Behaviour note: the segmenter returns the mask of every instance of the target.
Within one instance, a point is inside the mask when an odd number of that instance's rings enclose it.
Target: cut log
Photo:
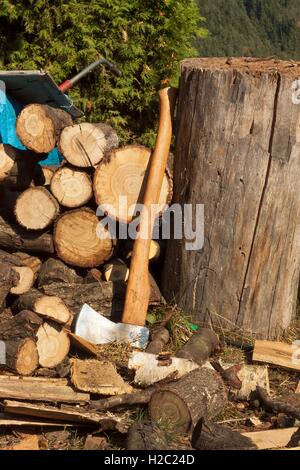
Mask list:
[[[18,285],[20,281],[20,277],[18,272],[9,264],[0,263],[0,312],[5,306],[5,300],[7,296],[11,289]]]
[[[35,170],[33,178],[34,178],[34,182],[36,186],[50,186],[51,180],[53,176],[55,171],[54,167],[52,167],[38,166]]]
[[[86,172],[73,168],[64,165],[55,172],[51,180],[50,188],[52,193],[61,205],[68,208],[76,208],[84,205],[92,198],[93,194],[91,178]]]
[[[103,158],[105,153],[113,148],[118,147],[119,141],[117,134],[110,126],[103,124],[97,124],[83,123],[65,128],[60,137],[59,147],[61,152],[67,161],[71,164],[78,167],[92,167],[98,164]]]
[[[38,285],[39,287],[53,283],[64,282],[70,284],[82,283],[83,279],[72,269],[66,265],[62,261],[52,258],[48,258],[43,264],[40,270],[38,277]]]
[[[19,400],[27,400],[47,402],[68,403],[84,403],[89,402],[91,396],[87,393],[74,392],[72,388],[68,385],[68,381],[65,379],[56,379],[33,377],[21,377],[4,375],[0,377],[0,397]]]
[[[63,422],[70,422],[86,424],[88,423],[100,425],[99,427],[99,431],[113,430],[118,430],[119,432],[126,433],[131,423],[129,419],[126,416],[101,413],[86,411],[76,407],[69,406],[65,409],[60,409],[56,407],[47,405],[42,405],[23,402],[23,403],[7,400],[4,402],[5,408],[5,412],[17,415],[31,416],[39,418],[55,420]],[[79,395],[88,396],[88,394],[77,394]]]
[[[54,149],[61,133],[64,128],[72,125],[72,118],[68,113],[60,109],[54,108],[47,105],[35,104],[30,104],[22,110],[17,119],[16,130],[17,134],[23,145],[37,153],[47,153]]]
[[[147,171],[151,155],[151,150],[145,147],[137,145],[131,145],[118,149],[112,150],[108,157],[108,162],[101,163],[97,168],[94,177],[94,193],[97,204],[102,207],[107,214],[118,221],[125,223],[131,222],[136,215],[136,205],[142,203],[144,194]],[[164,178],[158,205],[154,213],[158,215],[165,210],[172,197],[171,187],[167,173]]]
[[[22,294],[30,290],[34,283],[35,277],[33,270],[27,266],[25,266],[23,261],[17,256],[13,254],[8,253],[0,249],[0,263],[4,263],[4,266],[10,265],[13,270],[17,273],[19,277],[18,282],[10,290],[11,293],[16,294]]]
[[[224,426],[201,419],[197,424],[193,432],[192,443],[193,448],[199,450],[253,450],[258,449],[251,439],[243,435]]]
[[[102,361],[94,359],[87,360],[71,359],[71,380],[77,390],[86,391],[94,394],[109,395],[107,396],[120,395],[125,393],[129,393],[132,391],[132,387],[127,384],[117,372],[113,364],[108,361]]]
[[[197,235],[191,243],[192,227],[184,240],[171,240],[168,244],[163,279],[163,293],[168,300],[175,299],[183,310],[191,313],[194,319],[206,325],[253,332],[261,339],[274,339],[288,328],[295,315],[300,265],[300,252],[297,238],[300,216],[300,194],[297,188],[300,172],[300,160],[299,129],[300,107],[292,101],[292,87],[300,73],[300,66],[290,67],[290,63],[273,60],[250,62],[246,59],[201,58],[182,61],[181,68],[179,106],[177,114],[176,158],[174,172],[174,204],[191,204],[195,213],[197,203],[205,205],[204,245],[200,207]]]
[[[13,249],[23,250],[27,252],[41,252],[49,254],[54,254],[54,249],[53,240],[51,235],[46,233],[41,235],[36,233],[27,231],[21,228],[16,225],[12,225],[8,223],[0,216],[0,246],[4,248]]]
[[[33,289],[25,294],[20,296],[14,303],[12,307],[14,311],[30,310],[36,313],[42,317],[55,321],[55,322],[63,325],[69,322],[72,314],[62,299],[56,296],[48,296],[43,294],[35,289]]]
[[[67,333],[59,328],[55,325],[50,325],[49,323],[45,323],[37,330],[37,345],[39,356],[39,363],[41,367],[53,368],[62,362],[69,353],[70,345],[70,341]]]
[[[14,255],[18,257],[23,264],[25,266],[29,267],[33,271],[35,278],[36,278],[42,265],[42,262],[38,257],[32,256],[26,253],[22,252],[15,252]]]
[[[288,416],[300,421],[300,398],[298,394],[287,394],[283,399],[277,398],[279,399],[274,399],[270,398],[269,394],[262,388],[258,386],[257,389],[258,396],[261,402],[266,408],[278,413],[283,413]]]
[[[52,296],[52,295],[60,297],[74,314],[78,314],[84,304],[87,304],[95,310],[106,316],[112,316],[115,321],[120,321],[121,315],[123,310],[126,288],[126,284],[122,282],[102,282],[104,281],[85,284],[50,283],[52,284],[42,286],[41,290],[44,294]],[[157,291],[153,289],[151,292],[150,305],[157,305],[161,304],[162,300]]]
[[[136,450],[140,451],[151,450],[167,450],[171,448],[168,442],[167,434],[156,424],[149,421],[145,421],[143,422],[135,422],[130,428],[127,435],[126,442],[126,450]]]
[[[156,355],[142,352],[135,352],[130,358],[128,364],[128,368],[135,371],[135,375],[134,382],[140,386],[145,387],[149,386],[169,377],[176,379],[180,378],[194,370],[199,368],[199,365],[189,360],[171,357],[166,366]]]
[[[103,267],[103,274],[106,281],[117,282],[122,281],[126,282],[128,280],[129,274],[129,269],[127,265],[120,259],[115,259],[113,260],[112,260]]]
[[[238,400],[246,401],[250,399],[252,394],[255,392],[258,386],[264,388],[269,394],[270,388],[269,380],[268,367],[266,366],[255,366],[251,365],[243,364],[240,370],[237,374],[237,376],[241,382],[241,388],[235,392],[235,394]]]
[[[204,328],[200,328],[199,332],[195,333],[183,347],[176,355],[177,357],[189,359],[194,361],[199,364],[203,364],[214,352],[220,350],[220,343],[219,338],[214,331]]]
[[[193,371],[186,375],[178,381],[164,385],[158,390],[153,393],[149,405],[149,414],[151,419],[155,422],[162,422],[164,419],[180,432],[187,432],[196,425],[200,418],[212,418],[220,412],[227,402],[227,393],[222,380],[217,373],[206,368],[201,368]]]
[[[36,342],[31,338],[27,338],[23,339],[18,339],[10,340],[5,342],[6,362],[6,366],[10,369],[16,372],[20,375],[30,375],[37,369],[39,362],[39,357],[37,349]]]
[[[24,190],[33,184],[34,176],[37,172],[39,167],[38,162],[42,157],[41,155],[37,155],[30,151],[19,150],[7,144],[0,144],[0,182],[16,190]]]
[[[149,262],[157,262],[161,257],[161,256],[163,249],[163,245],[161,241],[151,240],[149,254]],[[118,253],[120,257],[128,261],[131,257],[133,248],[134,241],[130,240],[127,240],[121,245]]]
[[[58,203],[48,190],[43,187],[32,187],[23,192],[17,199],[15,207],[15,214],[17,222],[26,229],[33,230],[39,230],[47,228],[55,220],[59,213],[59,207]]]
[[[287,428],[285,429],[277,429],[264,431],[250,432],[243,433],[242,435],[247,438],[250,439],[257,449],[262,450],[273,449],[278,448],[282,448],[286,447],[294,433],[297,431],[297,428]]]
[[[62,215],[56,222],[54,232],[54,241],[58,257],[70,265],[86,268],[95,267],[102,264],[109,259],[110,259],[113,253],[113,242],[110,233],[101,224],[93,211],[85,208],[70,211]]]
[[[263,341],[257,340],[255,343],[253,353],[252,360],[256,362],[262,362],[267,364],[271,364],[277,366],[287,369],[293,370],[300,371],[300,362],[299,358],[300,354],[300,349],[299,345],[291,345],[284,343],[272,341]]]
[[[6,320],[0,322],[0,339],[5,341],[19,339],[25,339],[29,337],[35,339],[37,331],[42,324],[42,321],[40,317],[34,313],[30,311],[25,310],[12,317]]]

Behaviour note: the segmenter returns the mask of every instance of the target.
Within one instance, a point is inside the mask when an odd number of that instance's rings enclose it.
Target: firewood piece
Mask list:
[[[90,401],[89,405],[91,409],[102,411],[106,411],[113,408],[126,406],[137,405],[143,405],[148,404],[150,400],[152,395],[156,389],[155,387],[149,387],[143,391],[136,392],[127,394],[124,394],[107,398],[103,398],[99,400],[94,400]]]
[[[39,356],[39,363],[41,367],[53,368],[62,362],[69,353],[70,345],[70,341],[68,336],[66,332],[62,330],[55,325],[50,325],[49,323],[45,323],[37,330],[37,345]]]
[[[92,167],[98,164],[103,158],[105,152],[117,146],[118,148],[119,140],[114,130],[109,126],[101,123],[97,124],[84,123],[65,128],[60,137],[59,147],[61,152],[69,163],[78,167]]]
[[[17,199],[15,207],[15,213],[16,219],[20,225],[29,230],[39,230],[47,228],[56,218],[59,213],[59,207],[58,203],[48,190],[43,187],[32,187],[23,192]]]
[[[152,394],[149,406],[149,413],[150,417],[154,422],[158,422],[163,419],[167,419],[178,430],[185,432],[194,427],[201,417],[210,419],[218,414],[227,402],[227,392],[220,376],[214,371],[205,368],[201,368],[193,371],[183,377],[179,380],[162,386]]]
[[[34,338],[36,337],[36,333],[39,328],[43,323],[40,317],[31,311],[24,310],[12,317],[0,322],[0,339],[5,341],[9,340],[20,339],[24,339],[29,337]]]
[[[38,279],[38,287],[52,283],[63,282],[70,284],[82,283],[83,279],[76,273],[74,269],[70,268],[61,261],[53,258],[48,258],[43,264],[39,272]]]
[[[146,353],[153,354],[158,354],[163,351],[170,338],[170,336],[169,331],[165,328],[160,328],[151,333],[151,341],[147,347],[146,349]]]
[[[30,436],[23,437],[18,443],[8,446],[1,450],[20,451],[36,451],[40,450],[39,443],[39,436],[35,435],[28,435]]]
[[[13,286],[10,290],[11,293],[16,294],[21,294],[26,292],[33,286],[35,278],[34,277],[34,273],[30,267],[24,266],[24,263],[19,257],[1,250],[0,251],[0,263],[4,263],[4,265],[10,265],[14,271],[18,273],[19,279],[16,285]]]
[[[38,161],[44,157],[33,153],[34,152],[28,151],[20,150],[7,144],[0,144],[0,182],[11,188],[18,190],[24,190],[31,186],[38,168],[39,168]]]
[[[87,423],[99,425],[99,431],[113,430],[117,430],[126,434],[131,423],[126,417],[126,416],[103,413],[99,413],[83,410],[77,407],[71,406],[65,407],[61,409],[53,406],[47,405],[34,404],[26,402],[18,402],[7,400],[4,403],[5,412],[17,415],[37,417],[38,418],[48,419],[71,423],[71,422],[78,423],[87,424]]]
[[[47,368],[39,368],[35,371],[35,375],[36,377],[40,377],[57,378],[58,376],[58,372],[57,374],[56,370]]]
[[[199,450],[253,450],[257,449],[256,445],[247,437],[222,425],[201,419],[197,423],[193,432],[192,443],[193,448]]]
[[[294,433],[297,431],[297,428],[288,428],[284,429],[275,429],[263,431],[251,432],[246,432],[241,434],[251,440],[258,450],[264,450],[271,449],[282,448],[286,447]]]
[[[26,253],[22,252],[15,252],[13,256],[17,256],[24,265],[32,269],[33,272],[35,277],[36,278],[42,265],[42,262],[38,257],[32,256]]]
[[[264,341],[257,340],[255,343],[253,353],[252,360],[256,362],[262,362],[274,365],[293,370],[300,371],[300,361],[297,360],[299,356],[300,350],[299,346],[295,345],[290,345],[285,343],[273,341]],[[292,358],[295,357],[295,360]]]
[[[71,312],[61,298],[54,296],[48,296],[43,294],[35,289],[31,289],[30,291],[20,296],[15,302],[12,307],[14,311],[30,310],[47,319],[55,321],[55,322],[63,325],[69,322],[71,316]]]
[[[246,401],[250,399],[252,394],[256,392],[257,386],[264,388],[269,394],[270,388],[269,380],[268,367],[266,366],[257,366],[253,365],[243,364],[241,368],[237,373],[237,376],[241,382],[241,388],[235,392],[234,392],[238,400]]]
[[[64,423],[57,421],[51,421],[43,420],[32,418],[25,418],[9,415],[10,414],[0,413],[0,427],[5,427],[9,426],[13,427],[17,426],[22,427],[32,427],[36,426],[43,427],[68,427],[72,426],[72,423]]]
[[[129,450],[168,450],[169,448],[168,440],[166,434],[157,424],[150,421],[145,421],[143,422],[137,422],[133,423],[128,432],[126,442],[126,449]]]
[[[109,444],[106,438],[98,436],[88,435],[85,440],[84,447],[83,451],[84,450],[94,450],[92,451],[101,450],[112,450],[112,448]]]
[[[113,364],[108,361],[102,361],[94,359],[88,360],[71,359],[71,380],[76,389],[102,395],[120,395],[125,393],[129,393],[132,391],[132,387],[125,383],[121,376],[117,372]]]
[[[194,370],[199,368],[199,365],[189,360],[178,358],[170,358],[167,365],[163,365],[156,355],[145,352],[134,352],[130,358],[128,364],[128,368],[136,371],[135,375],[134,382],[140,386],[145,387],[149,386],[169,377],[173,377],[174,379],[178,379]]]
[[[16,372],[20,375],[30,375],[37,369],[39,362],[39,358],[36,343],[32,338],[27,338],[23,339],[18,339],[10,340],[5,342],[6,366],[10,369]]]
[[[242,366],[242,364],[237,364],[233,366],[232,366],[225,370],[221,365],[219,361],[211,361],[211,364],[215,370],[219,373],[222,378],[227,386],[232,389],[239,390],[241,389],[242,385],[242,383],[237,374],[241,370]]]
[[[61,205],[68,208],[76,208],[84,205],[92,198],[93,194],[91,178],[86,172],[73,168],[64,165],[55,172],[51,180],[50,188],[52,193]]]
[[[126,287],[126,284],[122,282],[105,282],[101,281],[87,284],[68,284],[64,282],[50,284],[41,286],[40,291],[47,295],[60,297],[74,314],[78,314],[85,303],[105,316],[112,316],[118,322],[123,310]],[[160,303],[161,298],[158,297],[157,292],[151,291],[150,305],[156,305]]]
[[[105,280],[108,281],[115,282],[122,281],[126,282],[128,280],[129,274],[129,269],[126,264],[120,259],[116,259],[112,260],[103,267],[103,271]]]
[[[83,338],[69,331],[66,333],[68,333],[71,343],[71,345],[78,349],[95,357],[99,356],[98,355],[98,352],[96,346],[91,343]]]
[[[145,147],[137,145],[131,145],[121,148],[112,150],[108,157],[108,162],[104,162],[98,165],[94,177],[94,183],[93,183],[95,198],[98,205],[102,206],[109,216],[123,223],[128,223],[132,221],[135,215],[136,205],[142,203],[148,167],[151,155],[151,150]],[[157,215],[164,211],[171,199],[171,192],[169,179],[166,173],[164,178],[159,200],[155,213]]]
[[[160,242],[156,240],[151,240],[150,248],[149,253],[149,262],[153,263],[158,261],[160,259],[162,251],[162,242]],[[134,242],[130,240],[126,240],[121,246],[119,250],[119,256],[124,259],[127,260],[131,259],[133,247]]]
[[[80,267],[87,268],[95,267],[102,264],[109,259],[110,259],[113,253],[113,243],[110,233],[101,224],[93,211],[85,208],[73,210],[65,213],[56,221],[54,232],[54,241],[58,257],[66,263]]]
[[[300,398],[297,394],[293,395],[294,400],[294,404],[289,402],[290,401],[286,396],[283,401],[277,400],[272,400],[264,389],[258,386],[257,391],[259,398],[264,406],[273,411],[279,413],[283,413],[300,421]]]
[[[17,134],[23,145],[37,153],[47,153],[54,149],[61,133],[64,128],[72,125],[72,118],[68,113],[60,109],[54,108],[47,105],[35,104],[30,104],[22,110],[17,119],[16,129]]]
[[[18,272],[9,264],[5,264],[1,263],[0,266],[0,311],[2,310],[1,309],[5,308],[5,300],[7,296],[11,289],[18,285],[20,281],[20,276]]]
[[[41,252],[49,254],[54,254],[54,249],[53,240],[51,235],[47,233],[43,234],[38,234],[24,230],[16,225],[7,223],[0,215],[0,246],[5,248],[23,250],[27,252]]]
[[[198,332],[193,335],[190,339],[176,355],[178,357],[189,359],[194,361],[199,364],[203,364],[214,352],[220,349],[220,343],[219,338],[214,331],[205,328],[201,328]]]
[[[68,385],[68,381],[65,379],[56,379],[36,377],[21,377],[4,375],[0,377],[0,397],[19,400],[27,400],[47,402],[70,403],[84,403],[89,402],[90,396],[88,393],[76,392]]]
[[[53,167],[39,166],[35,169],[33,177],[35,185],[38,186],[50,186],[51,180],[54,174],[55,170]]]

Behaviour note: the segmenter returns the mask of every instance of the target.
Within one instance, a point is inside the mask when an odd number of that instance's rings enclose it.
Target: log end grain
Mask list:
[[[31,230],[37,230],[44,229],[50,225],[55,220],[59,213],[59,205],[55,198],[43,187],[32,187],[23,192],[17,199],[15,207],[15,213],[18,223],[25,228]]]

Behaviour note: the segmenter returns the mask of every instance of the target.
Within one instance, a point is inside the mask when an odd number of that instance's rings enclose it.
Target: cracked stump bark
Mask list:
[[[174,203],[193,205],[195,215],[195,204],[204,204],[204,246],[192,246],[187,236],[181,240],[172,239],[168,244],[163,279],[163,292],[168,300],[175,299],[183,309],[193,314],[194,319],[209,325],[231,329],[241,328],[255,333],[262,338],[273,339],[287,329],[295,315],[300,263],[299,237],[300,233],[300,193],[298,185],[300,174],[300,108],[296,81],[300,76],[300,64],[274,60],[209,58],[182,61],[179,103],[177,118],[176,153],[174,175]],[[201,225],[198,219],[197,224],[201,234]]]

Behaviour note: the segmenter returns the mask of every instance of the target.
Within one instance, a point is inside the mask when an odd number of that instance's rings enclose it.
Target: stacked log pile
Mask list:
[[[0,312],[9,311],[12,317],[5,320],[3,330],[0,326],[0,340],[5,341],[9,352],[9,368],[23,375],[30,375],[38,368],[54,368],[68,356],[70,341],[65,329],[69,329],[84,303],[105,315],[121,316],[128,276],[132,246],[128,241],[118,241],[116,234],[112,234],[97,215],[97,207],[101,204],[104,213],[113,218],[117,224],[127,225],[135,217],[134,208],[142,199],[147,168],[152,152],[146,147],[135,145],[118,148],[119,142],[117,134],[108,124],[74,124],[69,114],[64,111],[44,105],[34,104],[25,107],[18,116],[16,130],[20,140],[27,150],[22,151],[5,144],[0,144]],[[165,177],[158,210],[158,215],[162,212],[170,200],[172,192],[171,178],[169,172]],[[60,166],[51,168],[43,167],[42,163],[48,153],[58,147],[65,159]],[[160,258],[161,246],[153,241],[150,258],[154,261]],[[151,303],[158,303],[162,300],[158,287],[152,278],[153,289]],[[123,203],[125,196],[128,200],[128,207]]]

